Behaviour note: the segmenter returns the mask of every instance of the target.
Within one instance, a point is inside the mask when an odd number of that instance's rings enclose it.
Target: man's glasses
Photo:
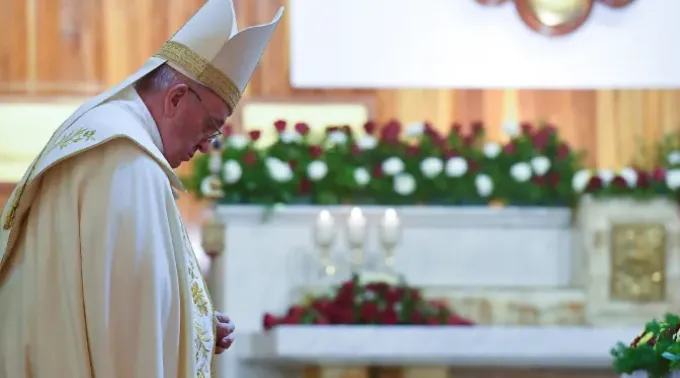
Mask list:
[[[218,126],[214,119],[210,114],[210,113],[203,103],[202,99],[198,92],[197,92],[192,88],[188,86],[188,91],[194,94],[198,100],[201,106],[210,120],[215,130],[215,133],[205,139],[212,144],[220,138],[223,134],[221,130],[220,126]]]

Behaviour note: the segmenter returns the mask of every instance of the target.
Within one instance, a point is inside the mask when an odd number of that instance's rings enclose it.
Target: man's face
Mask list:
[[[164,154],[172,168],[176,168],[183,162],[189,161],[197,151],[206,152],[215,136],[219,134],[231,112],[226,103],[211,91],[197,85],[190,87],[185,84],[177,84],[168,90],[163,100],[164,115],[158,126],[164,149]]]

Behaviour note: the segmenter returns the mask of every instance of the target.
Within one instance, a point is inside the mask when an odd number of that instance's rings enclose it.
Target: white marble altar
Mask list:
[[[565,298],[576,298],[580,295],[569,291],[572,284],[571,215],[570,210],[557,208],[429,207],[399,207],[398,211],[404,226],[403,240],[396,251],[396,271],[402,273],[410,284],[423,287],[450,287],[500,289],[508,291],[516,297],[536,288],[565,290]],[[227,312],[237,325],[238,351],[249,336],[262,331],[262,315],[267,311],[282,312],[291,304],[300,288],[318,282],[319,267],[312,242],[311,229],[321,207],[309,206],[292,206],[278,209],[263,223],[263,206],[219,206],[215,212],[226,225],[224,252],[214,257],[210,271],[211,292],[217,308]],[[366,253],[369,265],[381,260],[381,253],[378,246],[376,227],[385,207],[361,207],[368,219],[370,231]],[[219,378],[245,378],[245,366],[239,360],[240,353],[228,353],[217,365]],[[341,231],[333,253],[339,264],[349,254]],[[343,226],[350,207],[326,207]],[[307,334],[321,343],[333,344],[333,340],[321,335]],[[341,280],[348,277],[349,271],[341,272]],[[270,347],[260,343],[263,351]]]

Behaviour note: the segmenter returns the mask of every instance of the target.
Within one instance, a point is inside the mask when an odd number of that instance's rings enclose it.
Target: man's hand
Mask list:
[[[216,354],[221,354],[233,344],[234,340],[234,333],[235,327],[227,315],[217,312],[216,313],[217,324],[216,347]]]

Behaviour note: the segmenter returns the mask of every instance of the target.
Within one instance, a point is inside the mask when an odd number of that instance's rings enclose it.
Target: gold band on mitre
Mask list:
[[[214,66],[207,60],[183,44],[175,41],[167,41],[154,56],[161,58],[178,65],[185,70],[201,83],[212,90],[225,101],[233,112],[241,98],[242,94],[230,78]]]

